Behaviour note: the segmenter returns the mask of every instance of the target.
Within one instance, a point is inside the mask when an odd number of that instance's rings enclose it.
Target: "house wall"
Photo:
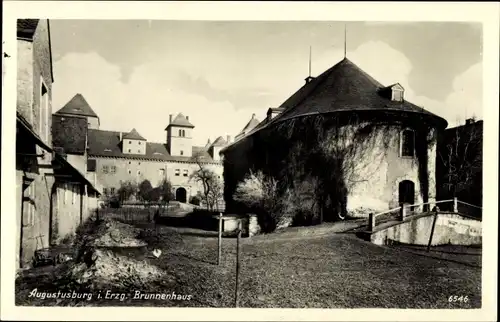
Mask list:
[[[28,122],[32,123],[34,118],[32,107],[33,91],[33,49],[33,44],[31,41],[23,40],[18,40],[17,45],[17,110]]]
[[[22,255],[20,257],[20,264],[24,267],[28,267],[31,265],[34,253],[37,250],[49,247],[50,211],[51,202],[50,199],[52,186],[54,182],[53,178],[42,175],[34,175],[30,173],[27,175],[35,179],[28,188],[24,189],[22,195],[18,195],[19,201],[24,196],[22,215],[18,223],[20,227]]]
[[[68,183],[59,183],[55,188],[54,202],[58,205],[54,208],[51,225],[52,230],[51,239],[51,245],[57,245],[65,238],[75,233],[76,229],[84,219],[81,210],[81,204],[83,200],[82,196],[81,185]]]
[[[90,129],[99,129],[99,119],[95,117],[87,117],[88,127]]]
[[[419,175],[419,160],[415,152],[415,157],[405,157],[401,156],[401,130],[409,128],[398,125],[380,129],[374,133],[376,140],[372,146],[365,150],[352,161],[355,165],[355,174],[352,181],[362,181],[358,183],[351,183],[348,196],[348,209],[355,209],[359,207],[367,208],[376,211],[381,211],[397,207],[399,206],[399,184],[404,180],[408,180],[413,182],[415,186],[415,203],[422,203],[424,198],[424,192],[421,186],[421,181]],[[431,161],[426,160],[423,162],[434,164],[435,156],[435,150],[434,148],[429,151]],[[385,136],[390,138],[385,147],[382,141]],[[434,172],[426,174],[434,180]],[[431,190],[435,191],[435,187]]]
[[[169,179],[174,188],[182,187],[186,189],[188,198],[197,194],[198,191],[203,192],[202,185],[190,179],[191,174],[198,169],[197,163],[175,162],[153,161],[122,158],[108,158],[92,157],[96,162],[96,179],[109,194],[111,188],[115,188],[115,194],[122,182],[131,181],[138,183],[148,179],[154,187],[158,186],[165,177]],[[223,169],[222,164],[208,164],[204,166],[215,172],[222,181]],[[116,169],[116,173],[111,173],[112,166]],[[108,172],[104,174],[104,167],[107,167]],[[185,177],[185,170],[187,172]]]
[[[146,141],[136,140],[127,139],[123,139],[122,143],[123,145],[123,151],[121,151],[125,154],[139,154],[144,155],[146,152]]]
[[[48,24],[46,20],[41,19],[35,32],[32,42],[18,38],[17,110],[32,126],[34,130],[47,145],[51,146],[51,107],[52,91],[51,64],[49,43]],[[50,197],[54,178],[50,176],[52,155],[37,146],[32,152],[42,156],[30,158],[31,167],[26,170],[26,175],[34,180],[29,187],[23,191],[22,187],[17,187],[17,199],[19,242],[18,251],[23,253],[19,256],[19,264],[23,266],[30,266],[35,250],[49,246],[50,207],[51,203]],[[46,105],[41,105],[41,85],[43,81],[47,90],[46,97]],[[22,170],[22,161],[24,157],[18,155],[16,161],[18,171]],[[18,172],[17,177],[22,179],[22,174]]]

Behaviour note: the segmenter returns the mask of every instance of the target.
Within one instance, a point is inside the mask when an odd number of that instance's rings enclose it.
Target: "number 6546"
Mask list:
[[[468,296],[461,296],[453,295],[455,296],[451,296],[448,298],[448,302],[454,302],[452,303],[458,302],[467,303],[469,299]]]

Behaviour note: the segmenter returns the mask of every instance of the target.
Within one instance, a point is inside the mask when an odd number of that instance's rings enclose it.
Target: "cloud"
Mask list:
[[[116,66],[111,64],[95,53],[69,54],[55,64],[56,80],[54,84],[54,95],[53,100],[54,112],[59,109],[77,93],[81,93],[101,119],[101,129],[124,131],[129,131],[135,128],[150,141],[165,142],[165,134],[164,130],[168,123],[169,114],[176,114],[180,112],[190,117],[190,121],[195,125],[195,136],[193,140],[196,145],[204,145],[209,137],[213,141],[216,137],[229,134],[234,137],[244,126],[253,112],[257,113],[262,110],[260,106],[243,110],[236,110],[232,104],[226,101],[212,101],[202,95],[187,91],[178,90],[177,78],[168,70],[160,68],[154,70],[148,65],[140,66],[134,69],[127,83],[122,83],[120,69]]]
[[[262,58],[250,54],[245,61],[235,55],[224,55],[207,49],[202,62],[198,52],[187,51],[184,56],[177,53],[170,53],[167,59],[151,59],[133,69],[127,81],[123,81],[121,68],[107,61],[95,52],[67,54],[55,63],[54,104],[54,112],[60,108],[77,93],[81,93],[100,117],[102,129],[128,131],[135,128],[150,141],[165,142],[165,130],[170,114],[184,113],[195,126],[194,144],[203,146],[208,138],[212,140],[219,136],[228,134],[234,137],[245,125],[253,113],[263,120],[268,107],[279,105],[301,86],[307,73],[308,50],[301,54],[294,53],[285,57],[271,53],[267,62],[263,62]],[[348,53],[348,58],[383,84],[400,83],[405,89],[405,95],[408,100],[448,120],[451,125],[455,124],[457,119],[463,120],[473,114],[482,118],[482,64],[473,65],[453,81],[453,90],[444,101],[434,100],[413,91],[410,85],[409,76],[413,68],[410,60],[402,53],[382,41],[368,41]],[[343,50],[330,47],[313,53],[313,76],[321,73],[343,58]]]

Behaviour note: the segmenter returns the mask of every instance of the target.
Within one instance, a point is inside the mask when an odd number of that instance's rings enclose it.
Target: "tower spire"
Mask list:
[[[346,34],[347,36],[347,31],[346,24],[344,24],[344,58],[346,58],[346,53],[347,39]]]

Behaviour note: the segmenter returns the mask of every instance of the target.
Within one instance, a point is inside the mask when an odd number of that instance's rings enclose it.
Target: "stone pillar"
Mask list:
[[[406,217],[406,207],[402,202],[400,205],[400,220],[403,221]]]
[[[258,223],[257,216],[254,214],[250,214],[249,216],[248,225],[249,237],[256,235],[260,232],[260,228]]]
[[[373,213],[370,213],[369,216],[369,222],[368,227],[370,231],[373,231],[375,227],[375,217]]]
[[[433,128],[429,130],[427,140],[428,138],[428,156],[427,160],[428,182],[428,200],[424,200],[423,202],[429,202],[429,210],[433,209],[435,205],[436,197],[436,181],[435,177],[436,171],[437,144],[437,130]],[[426,210],[424,206],[424,211]]]
[[[457,197],[454,197],[453,202],[453,212],[457,213],[458,211],[458,201]]]

